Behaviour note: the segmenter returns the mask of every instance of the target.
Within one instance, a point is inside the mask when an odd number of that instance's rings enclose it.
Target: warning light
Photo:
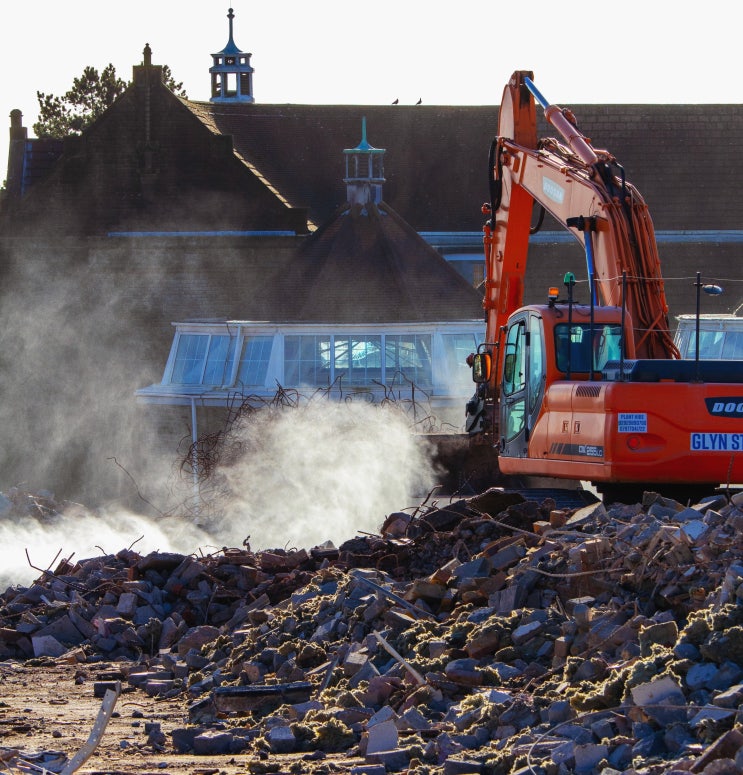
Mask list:
[[[559,289],[556,287],[550,287],[548,291],[548,299],[551,301],[557,301],[559,294]]]

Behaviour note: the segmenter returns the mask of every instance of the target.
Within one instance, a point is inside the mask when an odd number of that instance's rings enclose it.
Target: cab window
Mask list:
[[[545,374],[545,361],[543,328],[542,319],[531,315],[529,324],[530,336],[528,380],[529,384],[529,412],[532,413],[538,405]]]
[[[510,395],[521,390],[525,387],[525,357],[524,334],[525,328],[524,321],[512,325],[508,332],[504,356],[503,377],[502,387],[505,395]]]
[[[558,370],[566,373],[569,365],[571,372],[588,372],[592,370],[600,371],[608,361],[620,359],[621,343],[621,324],[594,324],[593,329],[589,323],[573,323],[572,325],[564,324],[557,324],[554,331],[555,339],[556,365]]]

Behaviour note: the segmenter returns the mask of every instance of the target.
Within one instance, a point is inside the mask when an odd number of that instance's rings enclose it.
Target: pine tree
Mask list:
[[[95,120],[127,89],[130,84],[117,77],[114,65],[110,63],[100,74],[95,67],[87,66],[80,77],[74,79],[72,87],[62,97],[37,91],[37,98],[39,105],[39,119],[33,126],[34,134],[40,138],[62,138],[71,134],[78,134]],[[163,65],[163,79],[166,86],[177,95],[187,99],[182,83],[174,80],[169,66]]]

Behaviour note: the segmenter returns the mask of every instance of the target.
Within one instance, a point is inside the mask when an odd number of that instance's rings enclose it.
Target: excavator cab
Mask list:
[[[597,318],[592,318],[590,308],[579,305],[568,306],[552,304],[524,307],[511,315],[500,344],[503,349],[501,373],[499,377],[499,441],[500,455],[508,457],[529,457],[529,440],[543,411],[544,397],[550,385],[568,381],[600,381],[606,363],[620,361],[628,354],[622,352],[628,333],[622,331],[621,310],[605,307]]]

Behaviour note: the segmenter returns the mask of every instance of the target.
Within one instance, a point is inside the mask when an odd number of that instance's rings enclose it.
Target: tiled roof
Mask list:
[[[294,265],[286,267],[285,277],[274,288],[274,320],[304,322],[333,322],[401,323],[483,319],[482,294],[476,290],[383,201],[378,205],[345,205],[315,233],[307,238],[297,253]]]
[[[488,199],[488,150],[497,129],[497,105],[466,106],[404,105],[321,105],[197,102],[180,99],[164,88],[151,95],[150,113],[155,175],[138,178],[143,127],[139,92],[135,84],[85,134],[84,140],[69,146],[49,177],[49,190],[22,216],[31,220],[36,212],[49,224],[51,212],[69,233],[130,229],[298,229],[305,210],[285,207],[308,208],[310,225],[321,226],[345,200],[343,151],[358,144],[365,117],[369,143],[386,151],[383,199],[418,232],[479,232],[482,225],[481,204]],[[743,172],[743,105],[589,105],[570,105],[580,127],[596,146],[612,153],[646,200],[657,231],[734,230],[742,228],[737,195]],[[540,118],[538,136],[556,135]],[[548,219],[544,229],[557,229]]]
[[[308,206],[312,222],[323,223],[344,200],[342,149],[354,146],[360,137],[362,117],[366,117],[369,141],[376,147],[386,149],[384,199],[417,231],[478,231],[483,223],[479,205],[488,198],[488,147],[497,130],[497,106],[219,104],[184,101],[188,108],[215,132],[232,136],[235,150],[269,180],[293,206]],[[581,129],[595,144],[613,154],[647,201],[656,229],[676,230],[741,228],[737,192],[743,172],[743,105],[570,105]],[[538,136],[553,136],[557,133],[540,118]]]
[[[235,150],[248,161],[296,207],[308,207],[310,220],[318,226],[345,202],[343,149],[355,147],[361,136],[362,119],[366,116],[368,140],[374,147],[386,149],[384,199],[418,231],[480,230],[481,226],[480,206],[487,196],[487,151],[497,114],[494,108],[462,107],[390,106],[248,105],[186,102],[187,106],[215,132],[232,136]]]

